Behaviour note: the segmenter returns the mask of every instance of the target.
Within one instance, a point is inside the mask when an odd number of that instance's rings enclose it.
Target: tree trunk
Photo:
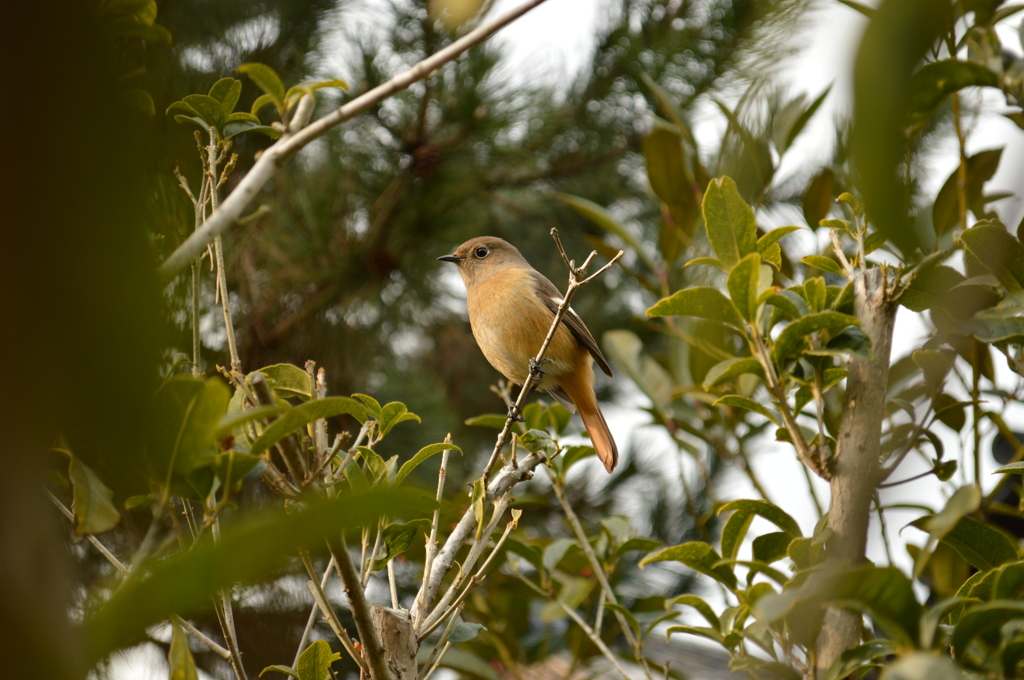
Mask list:
[[[374,604],[371,604],[371,618],[384,650],[385,662],[395,680],[417,680],[417,667],[416,656],[418,647],[409,612],[391,609]]]
[[[872,357],[868,359],[854,357],[849,361],[845,410],[841,422],[833,476],[830,482],[831,498],[827,525],[834,533],[827,543],[827,560],[837,566],[844,564],[853,565],[864,561],[871,500],[878,481],[881,429],[885,406],[892,336],[897,305],[888,298],[886,268],[880,267],[866,271],[854,280],[854,308],[862,329],[871,341]],[[858,644],[861,631],[861,615],[833,607],[828,610],[817,643],[817,669],[820,676],[844,651]]]

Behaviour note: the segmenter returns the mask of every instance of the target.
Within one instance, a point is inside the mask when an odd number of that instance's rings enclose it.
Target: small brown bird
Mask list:
[[[485,236],[470,240],[458,247],[453,255],[441,256],[438,260],[456,263],[466,287],[469,316],[474,337],[489,363],[512,382],[522,385],[531,380],[530,367],[551,326],[552,321],[563,298],[558,289],[544,276],[533,268],[515,247],[500,238]],[[595,340],[579,316],[569,308],[550,345],[539,381],[533,381],[534,386],[545,391],[574,414],[578,409],[596,452],[609,473],[617,464],[618,450],[595,397],[592,358],[609,377],[612,373]]]

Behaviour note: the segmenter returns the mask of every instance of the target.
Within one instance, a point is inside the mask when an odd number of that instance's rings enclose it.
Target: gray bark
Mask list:
[[[885,268],[873,268],[854,279],[854,313],[861,320],[861,328],[871,341],[872,357],[868,359],[855,357],[849,362],[845,408],[840,428],[834,468],[830,482],[831,500],[827,525],[834,533],[827,543],[827,560],[834,565],[855,564],[864,561],[871,500],[878,482],[881,430],[884,413],[893,329],[897,304],[890,299]],[[817,641],[817,666],[819,677],[844,651],[858,644],[861,632],[861,615],[833,607],[826,612],[823,629]]]
[[[391,609],[374,604],[371,604],[371,618],[383,647],[385,662],[395,680],[417,680],[417,664],[416,657],[418,645],[409,612]]]

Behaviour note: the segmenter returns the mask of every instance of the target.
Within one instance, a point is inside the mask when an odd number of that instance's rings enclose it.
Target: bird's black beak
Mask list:
[[[463,258],[453,255],[446,255],[437,258],[437,260],[442,261],[455,263],[459,263]]]

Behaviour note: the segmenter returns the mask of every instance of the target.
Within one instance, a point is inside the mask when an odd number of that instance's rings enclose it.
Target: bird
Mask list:
[[[610,474],[618,462],[617,446],[599,407],[594,390],[593,361],[609,376],[613,376],[610,366],[583,321],[571,308],[567,310],[552,340],[541,369],[533,361],[544,341],[563,298],[556,286],[528,263],[517,248],[504,240],[493,236],[481,236],[463,243],[451,254],[436,259],[456,264],[467,291],[467,305],[473,336],[488,362],[510,381],[518,385],[531,384],[531,389],[543,390],[572,413],[579,412],[597,455]]]

